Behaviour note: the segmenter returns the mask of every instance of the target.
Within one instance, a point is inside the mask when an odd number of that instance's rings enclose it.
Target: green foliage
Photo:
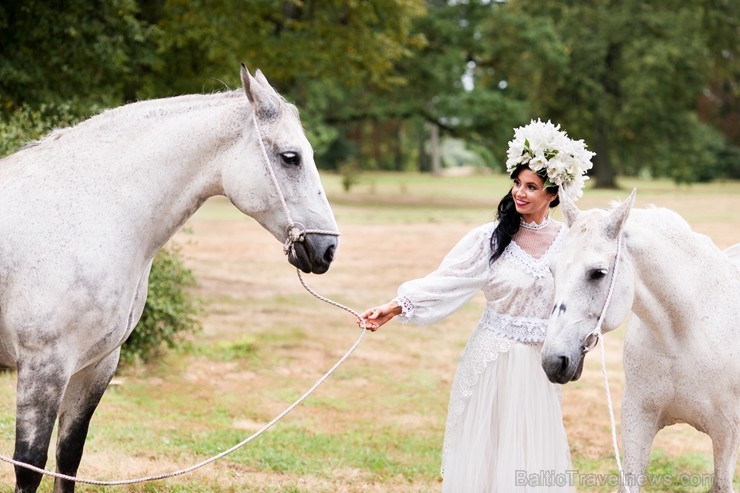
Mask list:
[[[238,65],[243,61],[251,68],[261,68],[280,91],[305,106],[317,98],[326,103],[325,93],[331,93],[331,88],[366,90],[367,86],[389,87],[399,82],[389,77],[389,69],[397,61],[410,55],[409,44],[413,45],[409,31],[410,19],[423,12],[423,0],[377,0],[370,2],[335,0],[248,0],[240,2],[211,2],[206,6],[194,1],[172,0],[161,2],[160,8],[152,10],[147,18],[157,33],[157,62],[151,65],[153,70],[138,80],[137,96],[144,97],[166,93],[185,93],[220,89],[225,84],[231,87],[239,86]]]
[[[163,248],[156,254],[149,278],[149,289],[144,312],[134,331],[121,348],[121,362],[125,365],[137,361],[146,362],[157,356],[164,347],[174,348],[183,342],[185,337],[202,329],[198,318],[201,308],[199,299],[194,295],[192,290],[196,285],[196,279],[192,272],[184,265],[176,248]]]
[[[344,192],[350,192],[351,188],[359,182],[360,168],[355,159],[352,159],[340,165],[339,172],[341,176],[342,185]]]
[[[696,103],[713,74],[718,59],[737,68],[736,56],[726,59],[719,56],[720,51],[732,55],[738,44],[730,42],[732,28],[716,14],[722,10],[722,18],[735,18],[722,9],[738,9],[700,1],[674,2],[609,1],[595,0],[576,2],[516,0],[495,9],[483,26],[498,40],[485,49],[480,64],[507,80],[510,90],[525,96],[534,117],[550,118],[562,124],[571,135],[584,139],[597,154],[594,161],[598,184],[610,185],[613,171],[628,172],[647,167],[661,176],[672,176],[679,182],[692,181],[714,173],[699,170],[705,166],[712,167],[710,152],[716,138],[696,120]],[[719,40],[706,29],[722,27],[727,35]]]
[[[733,179],[740,179],[740,147],[732,145],[723,141],[712,147],[720,170],[717,176]]]
[[[574,137],[583,138],[595,152],[597,182],[609,186],[615,173],[649,172],[683,181],[728,176],[728,166],[683,157],[687,147],[698,156],[717,155],[718,149],[740,145],[737,115],[740,111],[740,57],[737,40],[740,3],[732,0],[644,2],[640,0],[586,0],[572,3],[559,0],[385,0],[363,1],[327,0],[246,0],[242,2],[202,2],[195,0],[115,0],[104,2],[38,0],[0,4],[0,117],[28,119],[45,108],[66,108],[73,116],[90,112],[92,106],[114,106],[131,100],[239,87],[238,63],[261,69],[281,93],[298,105],[320,168],[335,170],[351,156],[363,169],[428,170],[428,124],[441,129],[441,137],[459,137],[476,149],[487,148],[491,165],[501,161],[513,128],[535,118],[556,120]],[[705,124],[721,131],[725,142],[720,144]],[[16,136],[10,135],[0,151],[8,152]]]
[[[16,151],[26,143],[50,133],[54,128],[66,127],[72,125],[80,119],[76,109],[71,104],[63,103],[56,104],[42,104],[35,107],[25,104],[6,114],[0,120],[0,158]]]
[[[156,56],[156,28],[138,18],[138,2],[134,0],[112,0],[104,2],[90,2],[86,0],[73,0],[58,2],[44,0],[31,2],[3,2],[0,6],[0,37],[3,47],[0,51],[0,111],[11,111],[27,103],[34,105],[75,101],[84,104],[93,101],[107,105],[118,104],[127,94],[127,86],[138,78],[153,63]]]

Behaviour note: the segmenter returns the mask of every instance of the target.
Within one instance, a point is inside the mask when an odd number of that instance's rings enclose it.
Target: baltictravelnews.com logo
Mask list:
[[[623,479],[619,474],[601,473],[582,473],[577,470],[558,471],[552,470],[544,470],[533,472],[522,470],[515,470],[515,487],[564,487],[568,486],[581,487],[595,487],[606,486],[617,487],[621,485],[632,486],[638,486],[711,487],[713,480],[713,474],[692,474],[688,473],[672,474],[665,474],[625,475]]]

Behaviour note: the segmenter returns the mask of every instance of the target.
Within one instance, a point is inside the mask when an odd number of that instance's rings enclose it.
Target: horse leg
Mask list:
[[[57,446],[57,472],[70,476],[75,476],[81,460],[91,418],[115,372],[119,359],[120,347],[97,363],[88,367],[73,375],[70,380],[61,405]],[[73,493],[76,484],[71,481],[57,478],[55,482],[54,493]]]
[[[629,489],[629,493],[639,493],[641,486],[645,480],[651,447],[655,436],[659,430],[658,424],[658,416],[645,410],[639,400],[630,395],[629,387],[626,387],[622,408],[622,434],[625,482]],[[626,493],[626,489],[622,487],[619,493]]]
[[[714,463],[714,478],[710,493],[730,493],[734,492],[732,483],[737,457],[737,452],[740,442],[736,427],[732,426],[727,426],[720,430],[714,430],[711,436],[713,445]]]
[[[52,432],[59,408],[68,380],[62,365],[57,360],[39,359],[28,359],[19,364],[18,371],[16,414],[16,436],[14,456],[15,460],[40,468],[45,466]],[[36,493],[42,478],[41,474],[20,466],[15,466],[16,482],[15,493]]]

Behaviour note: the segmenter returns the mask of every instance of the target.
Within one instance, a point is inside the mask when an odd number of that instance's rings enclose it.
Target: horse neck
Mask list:
[[[147,248],[152,256],[194,213],[209,197],[223,193],[220,172],[223,162],[233,157],[242,146],[245,122],[251,121],[248,116],[250,110],[243,92],[195,96],[187,96],[137,103],[121,108],[121,114],[101,114],[99,133],[109,124],[118,127],[121,120],[127,122],[117,130],[124,144],[119,143],[121,153],[106,164],[106,174],[119,173],[118,179],[107,181],[116,183],[116,189],[109,192],[127,199],[119,201],[127,208],[122,215],[133,220],[132,228],[140,227],[138,232],[146,234]],[[142,220],[148,227],[143,233],[140,228]],[[135,145],[125,145],[127,138]]]
[[[709,289],[699,290],[696,283],[700,280],[710,286],[722,275],[721,268],[713,269],[711,261],[719,250],[709,241],[695,234],[679,216],[670,210],[651,210],[633,211],[625,229],[626,250],[635,273],[635,297],[633,311],[638,318],[654,330],[664,331],[663,337],[671,338],[689,333],[701,311],[694,308],[698,305],[705,309],[712,305],[712,295]],[[697,262],[697,258],[709,261]]]

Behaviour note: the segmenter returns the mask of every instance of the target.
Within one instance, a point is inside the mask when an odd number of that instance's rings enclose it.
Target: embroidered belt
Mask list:
[[[548,321],[547,319],[520,317],[500,314],[491,308],[487,306],[478,324],[481,329],[489,330],[504,338],[518,342],[531,345],[539,345],[543,343],[545,338]]]

